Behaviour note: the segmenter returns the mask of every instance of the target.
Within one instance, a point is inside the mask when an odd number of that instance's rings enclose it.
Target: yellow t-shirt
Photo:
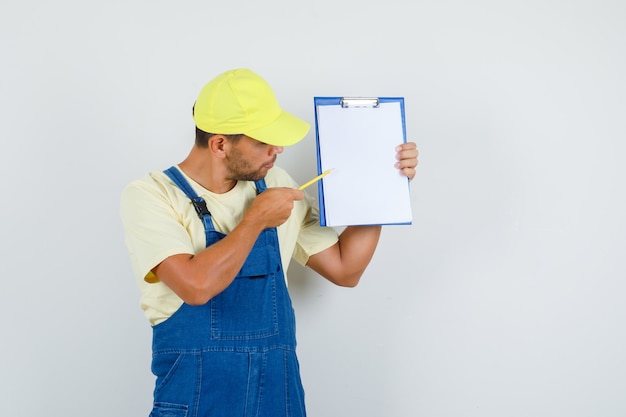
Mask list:
[[[204,227],[188,197],[161,171],[148,174],[142,178],[132,182],[123,190],[121,198],[121,215],[125,233],[125,241],[130,254],[132,267],[141,291],[141,307],[151,324],[155,325],[167,319],[182,305],[183,301],[150,271],[169,256],[180,254],[196,254],[206,247]],[[287,221],[277,228],[283,271],[287,270],[291,257],[304,266],[310,256],[324,250],[337,242],[337,234],[334,229],[319,226],[319,213],[314,199],[307,194],[304,200],[296,201],[291,215]],[[239,181],[233,189],[223,194],[212,193],[183,174],[196,193],[206,200],[216,231],[227,234],[235,228],[256,196],[256,189],[253,182]],[[274,167],[268,173],[265,179],[267,187],[297,187],[296,183],[282,168]]]

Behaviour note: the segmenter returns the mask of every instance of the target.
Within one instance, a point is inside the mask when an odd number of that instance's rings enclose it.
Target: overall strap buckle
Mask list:
[[[206,203],[204,199],[200,197],[196,197],[191,199],[193,205],[200,219],[203,219],[205,215],[210,215],[210,212],[207,207]]]

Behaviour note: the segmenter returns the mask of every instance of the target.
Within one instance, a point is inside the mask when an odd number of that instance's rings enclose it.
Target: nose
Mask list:
[[[279,154],[283,153],[284,149],[284,147],[282,146],[272,146],[272,151],[271,149],[272,154]]]

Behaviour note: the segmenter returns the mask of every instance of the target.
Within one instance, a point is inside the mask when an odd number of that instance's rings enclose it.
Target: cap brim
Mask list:
[[[289,146],[295,144],[303,139],[310,129],[310,125],[301,119],[285,111],[281,111],[279,117],[269,124],[263,127],[242,132],[247,136],[264,143],[275,146]]]

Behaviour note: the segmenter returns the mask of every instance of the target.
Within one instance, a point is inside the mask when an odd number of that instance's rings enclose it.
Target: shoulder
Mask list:
[[[170,179],[162,171],[155,171],[149,173],[138,179],[136,179],[127,184],[122,190],[120,198],[120,209],[123,217],[131,217],[144,215],[148,212],[155,211],[157,207],[167,208],[169,209],[172,205],[176,205],[181,198],[178,194],[176,187]]]
[[[145,197],[149,195],[168,195],[174,188],[174,183],[161,171],[153,171],[140,178],[133,180],[124,187],[121,194],[122,201],[129,199],[134,199],[138,197]]]

